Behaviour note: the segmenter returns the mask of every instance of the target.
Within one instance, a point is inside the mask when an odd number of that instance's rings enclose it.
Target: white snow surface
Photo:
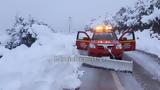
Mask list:
[[[38,37],[37,41],[29,48],[24,45],[22,45],[12,50],[5,49],[2,45],[0,48],[1,52],[0,52],[3,56],[0,60],[0,90],[61,90],[64,88],[71,88],[73,89],[79,87],[81,83],[79,79],[79,74],[80,76],[81,71],[79,70],[80,64],[76,63],[65,63],[61,62],[55,63],[57,62],[51,62],[54,56],[57,55],[75,55],[76,51],[73,46],[75,42],[75,35],[70,34],[66,35],[61,33],[54,33],[44,26],[37,25],[33,25],[32,30],[37,33]]]
[[[145,30],[142,32],[138,31],[135,33],[136,37],[136,42],[137,46],[136,44],[137,47],[136,48],[140,50],[144,50],[143,51],[151,53],[156,55],[160,57],[160,45],[159,47],[160,43],[160,39],[159,41],[156,37],[155,39],[155,36],[159,38],[160,38],[160,36],[157,35],[159,34],[153,34],[150,36],[151,33],[153,33],[149,30]],[[138,38],[140,39],[137,39]]]
[[[3,45],[7,42],[5,41],[8,41],[10,38],[5,31],[1,30],[0,33],[0,41],[1,45]]]
[[[160,71],[159,73],[160,68],[159,64],[157,62],[153,60],[153,57],[151,57],[143,53],[137,52],[138,51],[134,51],[132,52],[126,52],[126,54],[132,58],[134,58],[135,63],[136,62],[143,67],[144,67],[144,69],[148,71],[149,73],[150,71],[150,74],[154,77],[152,78],[160,81]]]

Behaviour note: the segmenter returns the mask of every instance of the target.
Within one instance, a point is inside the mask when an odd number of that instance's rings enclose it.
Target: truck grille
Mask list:
[[[115,45],[111,44],[97,44],[97,46],[104,47],[113,47]]]

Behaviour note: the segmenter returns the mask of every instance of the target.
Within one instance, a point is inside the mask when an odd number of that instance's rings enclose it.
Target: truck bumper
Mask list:
[[[110,56],[111,56],[110,52],[108,50],[104,49],[90,48],[88,50],[88,55],[90,56],[97,57]],[[123,57],[123,51],[122,50],[112,49],[112,51],[111,51],[113,56],[115,56],[115,58],[119,59]]]

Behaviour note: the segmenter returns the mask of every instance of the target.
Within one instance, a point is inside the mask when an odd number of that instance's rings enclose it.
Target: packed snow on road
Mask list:
[[[29,28],[29,32],[33,32],[37,35],[37,39],[36,41],[30,48],[24,45],[23,44],[11,50],[4,48],[3,44],[2,44],[0,48],[1,49],[0,53],[4,56],[0,59],[0,89],[3,90],[61,90],[64,88],[70,89],[71,88],[73,89],[79,87],[81,83],[80,79],[79,81],[79,76],[81,76],[81,72],[79,69],[80,64],[76,63],[65,63],[56,61],[54,60],[51,64],[51,62],[55,55],[66,55],[64,56],[72,55],[76,54],[76,51],[73,46],[74,44],[75,38],[74,36],[70,34],[54,33],[47,27],[43,25],[33,24],[33,26]],[[5,36],[1,37],[1,43],[5,43],[5,41],[10,39],[9,37],[4,35]]]

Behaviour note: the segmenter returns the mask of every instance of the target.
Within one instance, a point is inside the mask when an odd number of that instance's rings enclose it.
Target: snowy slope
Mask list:
[[[137,49],[138,49],[151,53],[158,55],[160,58],[160,45],[159,47],[160,43],[160,39],[159,41],[157,38],[151,38],[156,36],[159,37],[160,37],[160,36],[157,35],[159,34],[152,34],[152,36],[150,36],[150,32],[151,33],[149,30],[145,30],[142,32],[138,31],[135,33],[136,37],[137,41],[136,39],[137,43]],[[139,39],[137,39],[138,36]]]
[[[33,25],[32,28],[33,31],[36,32],[37,36],[37,41],[29,48],[24,45],[22,45],[12,50],[5,49],[5,48],[1,46],[1,54],[3,54],[3,56],[0,60],[0,89],[5,90],[61,90],[64,88],[74,88],[78,87],[81,83],[79,79],[78,79],[80,71],[78,69],[80,65],[76,63],[62,63],[50,62],[56,54],[57,55],[72,55],[76,54],[76,51],[73,46],[75,39],[74,35],[67,35],[60,33],[54,33],[49,30],[45,26],[39,25]]]

